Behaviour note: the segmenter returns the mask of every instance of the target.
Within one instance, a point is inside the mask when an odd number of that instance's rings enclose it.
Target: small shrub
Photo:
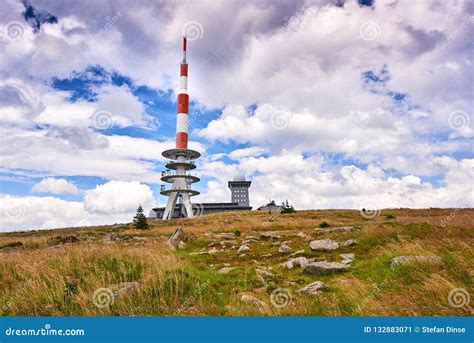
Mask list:
[[[386,217],[386,219],[395,219],[396,218],[395,215],[391,214],[387,214]]]
[[[241,236],[241,231],[239,230],[235,230],[234,233],[234,235],[238,237]]]
[[[331,226],[325,221],[324,221],[320,223],[319,226],[321,228],[326,228]]]

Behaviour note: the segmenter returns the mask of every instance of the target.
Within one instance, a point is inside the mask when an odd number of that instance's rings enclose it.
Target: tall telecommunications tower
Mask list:
[[[161,194],[169,197],[163,216],[163,220],[168,220],[172,218],[178,200],[182,203],[181,210],[184,208],[183,214],[188,217],[193,217],[193,212],[190,197],[200,194],[199,192],[191,189],[191,184],[200,181],[198,177],[189,174],[187,171],[195,169],[196,167],[193,161],[200,157],[200,153],[194,150],[188,149],[188,118],[189,98],[187,88],[188,65],[186,61],[186,37],[183,37],[183,59],[180,65],[180,89],[178,94],[177,119],[176,148],[167,150],[162,153],[162,157],[172,160],[166,164],[167,171],[162,172],[162,181],[173,184],[171,188],[167,190],[162,187]],[[171,170],[175,170],[174,174]]]

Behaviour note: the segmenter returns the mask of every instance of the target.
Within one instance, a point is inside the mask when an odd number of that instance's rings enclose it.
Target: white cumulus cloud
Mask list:
[[[78,188],[72,183],[64,179],[49,178],[45,178],[38,183],[33,186],[32,190],[33,192],[42,193],[62,194],[65,193],[78,193]]]

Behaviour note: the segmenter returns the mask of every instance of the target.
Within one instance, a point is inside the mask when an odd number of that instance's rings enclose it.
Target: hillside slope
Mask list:
[[[474,314],[469,298],[474,294],[474,209],[437,209],[417,210],[389,210],[363,216],[358,211],[346,210],[301,211],[294,214],[273,214],[254,212],[228,213],[162,222],[152,221],[150,230],[136,231],[128,224],[43,231],[0,234],[0,310],[3,315],[470,315]],[[171,250],[166,243],[168,238],[180,225],[185,231],[185,249]],[[322,261],[343,263],[347,266],[338,271],[313,270],[297,265]],[[411,263],[391,267],[390,260],[399,255],[440,257],[416,260]],[[320,280],[325,286],[311,295],[300,291],[303,287]],[[310,249],[310,241],[324,240],[321,244],[335,250]],[[307,258],[295,260],[292,270],[282,264],[297,257]],[[338,230],[329,229],[349,226],[354,228]]]

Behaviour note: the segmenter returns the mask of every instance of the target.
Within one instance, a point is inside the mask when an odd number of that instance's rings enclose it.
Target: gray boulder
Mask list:
[[[246,245],[242,245],[238,250],[238,251],[236,252],[241,253],[245,252],[250,251],[250,248]]]
[[[288,269],[292,269],[296,267],[300,267],[303,268],[307,266],[309,262],[309,260],[305,257],[296,257],[298,258],[293,258],[289,260],[282,265]]]
[[[312,250],[334,250],[338,248],[339,247],[339,243],[335,241],[328,239],[325,239],[321,240],[315,240],[310,242],[310,245],[309,245]]]
[[[307,294],[313,296],[320,294],[322,290],[323,290],[326,288],[323,282],[319,281],[316,281],[300,289],[299,292]]]
[[[260,237],[263,239],[281,239],[281,235],[277,232],[264,232],[260,234]]]
[[[332,262],[322,261],[320,262],[314,262],[310,263],[303,268],[303,271],[307,273],[314,274],[318,273],[321,274],[326,274],[330,273],[341,272],[350,269],[350,265],[336,262]]]
[[[351,264],[355,257],[356,256],[352,253],[349,253],[345,254],[340,254],[340,255],[342,259],[341,263],[346,264]]]
[[[228,274],[233,270],[236,268],[230,267],[225,267],[221,269],[218,272],[218,274]]]
[[[357,244],[359,242],[355,239],[350,239],[345,241],[339,244],[341,244],[341,246],[352,246]]]
[[[286,254],[291,253],[292,249],[286,244],[282,244],[279,248],[278,252],[281,254]]]
[[[168,240],[168,246],[174,249],[176,249],[181,241],[184,241],[185,236],[184,231],[182,228],[183,227],[178,227],[172,235]]]

